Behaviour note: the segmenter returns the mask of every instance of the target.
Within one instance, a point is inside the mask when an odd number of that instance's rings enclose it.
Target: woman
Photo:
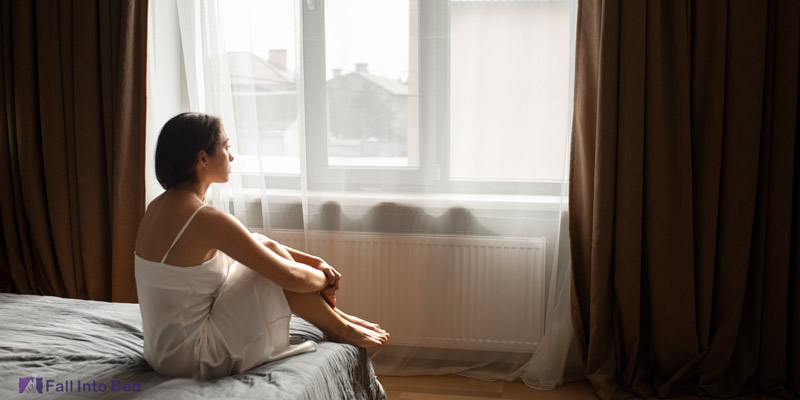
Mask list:
[[[365,347],[385,345],[389,335],[378,326],[347,314],[335,307],[335,296],[341,275],[322,259],[284,246],[261,235],[252,234],[234,217],[205,203],[205,195],[211,183],[223,183],[229,180],[233,158],[229,148],[229,141],[219,118],[197,113],[183,113],[164,124],[158,140],[155,165],[157,178],[166,191],[151,202],[140,224],[135,249],[135,272],[145,339],[144,357],[156,371],[165,375],[208,379],[242,372],[269,361],[316,349],[315,342],[289,343],[289,320],[293,312],[322,330],[329,340]]]

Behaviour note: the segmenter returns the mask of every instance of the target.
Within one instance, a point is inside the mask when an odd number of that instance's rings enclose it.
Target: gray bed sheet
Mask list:
[[[385,392],[376,378],[365,349],[347,345],[322,341],[322,334],[317,328],[294,315],[290,326],[291,340],[315,340],[319,345],[316,351],[264,364],[241,374],[208,381],[180,378],[168,378],[155,373],[143,358],[143,337],[138,304],[112,303],[45,296],[0,294],[0,398],[38,398],[61,399],[90,398],[229,399],[385,399]]]

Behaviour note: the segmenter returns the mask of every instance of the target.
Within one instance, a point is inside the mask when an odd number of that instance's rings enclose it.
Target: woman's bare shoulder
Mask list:
[[[260,259],[259,253],[263,251],[263,247],[250,232],[245,225],[234,216],[223,210],[212,206],[207,206],[198,212],[192,237],[200,245],[220,250],[234,259],[246,265],[252,265]]]
[[[227,212],[216,207],[212,205],[207,205],[200,210],[199,209],[197,218],[202,219],[205,223],[216,224],[227,224],[239,222],[237,219]]]
[[[211,237],[216,237],[229,235],[235,232],[240,232],[246,229],[244,225],[235,217],[227,212],[211,205],[208,205],[200,209],[195,219],[197,228]]]

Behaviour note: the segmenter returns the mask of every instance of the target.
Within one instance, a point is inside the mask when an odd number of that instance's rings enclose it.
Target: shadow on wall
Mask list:
[[[384,202],[360,212],[356,210],[355,214],[348,214],[339,203],[331,201],[321,205],[319,211],[318,218],[312,218],[311,225],[312,229],[327,231],[343,231],[403,234],[456,235],[485,236],[494,236],[498,234],[481,225],[470,211],[462,207],[452,207],[447,209],[440,215],[430,214],[420,207],[413,207],[390,202]]]

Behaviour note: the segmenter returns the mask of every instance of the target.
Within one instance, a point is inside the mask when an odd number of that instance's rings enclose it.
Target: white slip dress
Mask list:
[[[135,254],[135,276],[144,333],[144,357],[154,370],[165,376],[210,379],[244,372],[263,363],[305,352],[316,350],[317,345],[312,340],[290,345],[289,328],[291,312],[281,287],[253,270],[237,262],[218,250],[211,259],[197,266],[187,267],[173,266],[165,263],[167,256],[203,205],[192,214],[174,240],[160,262],[146,260]]]

